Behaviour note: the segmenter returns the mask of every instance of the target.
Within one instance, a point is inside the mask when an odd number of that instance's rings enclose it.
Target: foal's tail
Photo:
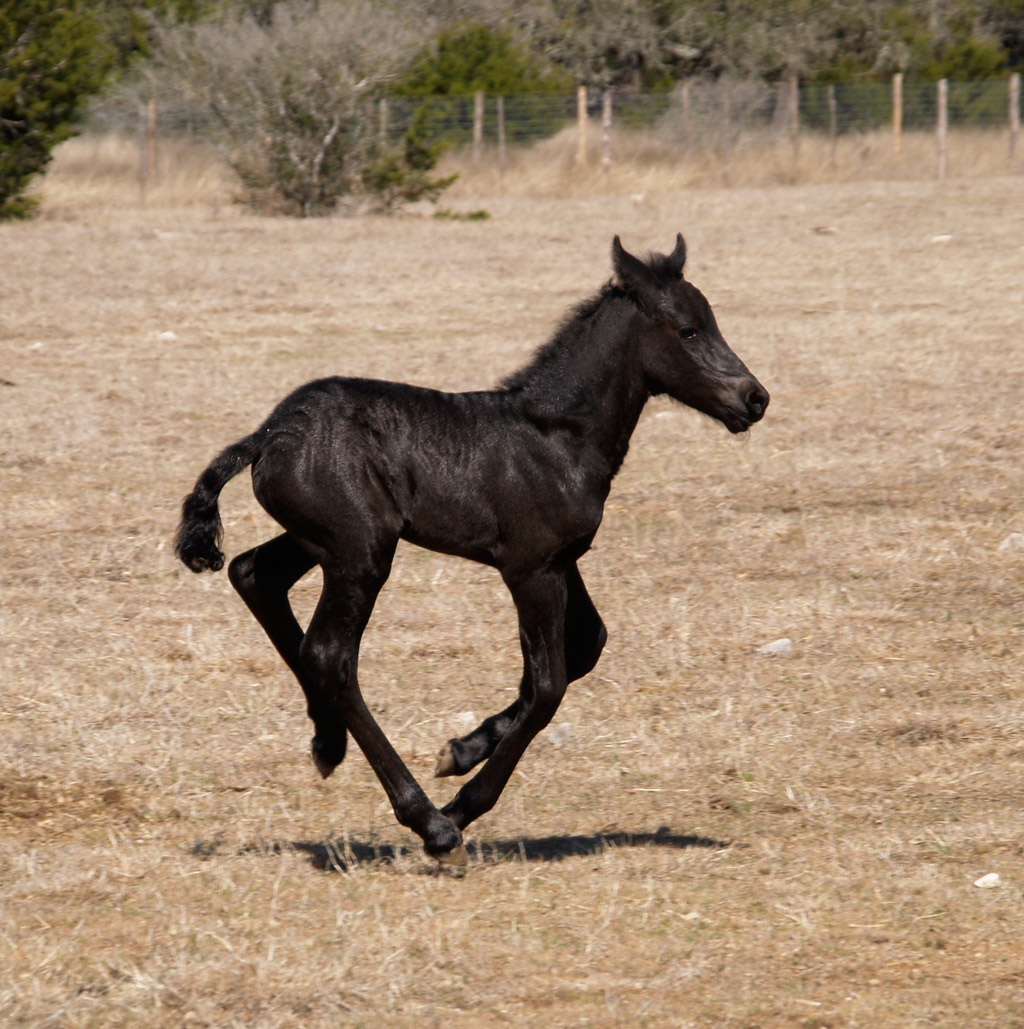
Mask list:
[[[219,546],[223,532],[218,506],[218,497],[225,484],[252,463],[260,452],[257,434],[253,434],[229,446],[216,457],[200,476],[193,491],[183,501],[181,519],[175,539],[175,553],[192,572],[218,571],[224,566],[224,556]]]

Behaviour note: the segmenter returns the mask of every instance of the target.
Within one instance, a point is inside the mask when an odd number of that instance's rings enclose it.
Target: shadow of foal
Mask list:
[[[225,483],[250,465],[255,497],[285,532],[232,560],[228,576],[304,690],[313,727],[312,758],[324,778],[343,760],[350,733],[376,773],[400,822],[422,838],[427,853],[446,863],[465,864],[462,829],[493,807],[529,743],[551,721],[568,685],[595,667],[607,635],[576,566],[599,528],[606,499],[648,396],[666,394],[741,433],[763,417],[769,394],[724,341],[705,296],[682,276],[687,251],[681,234],[672,253],[637,259],[613,239],[613,280],[574,310],[528,365],[491,391],[452,394],[392,382],[334,377],[308,383],[287,396],[255,432],[225,449],[205,470],[183,505],[175,552],[193,572],[223,568],[218,497]],[[483,563],[499,570],[517,608],[524,667],[518,697],[509,707],[441,749],[435,775],[462,775],[484,764],[441,811],[429,800],[370,713],[357,684],[359,642],[400,540]],[[322,594],[305,632],[287,600],[290,588],[317,564],[323,572]]]
[[[666,825],[653,833],[619,831],[469,843],[465,849],[476,863],[492,865],[507,862],[552,863],[568,859],[599,855],[613,849],[658,847],[681,850],[692,849],[725,850],[734,844],[701,836],[674,832]],[[361,865],[387,865],[412,856],[412,848],[390,844],[376,845],[360,841],[340,839],[315,842],[306,841],[249,844],[237,853],[274,855],[289,852],[306,854],[311,865],[321,871],[346,872]],[[220,840],[198,841],[191,849],[192,856],[204,861],[222,853]]]

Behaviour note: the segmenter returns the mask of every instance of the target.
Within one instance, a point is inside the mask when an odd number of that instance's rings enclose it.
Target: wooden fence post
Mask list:
[[[479,163],[482,154],[483,138],[484,96],[484,92],[479,90],[475,92],[474,99],[473,140],[472,158],[474,163]]]
[[[139,161],[138,174],[141,203],[145,204],[147,189],[151,180],[155,178],[157,167],[157,149],[158,129],[157,106],[155,99],[151,99],[147,103],[139,105]]]
[[[1010,75],[1009,86],[1009,157],[1012,169],[1015,162],[1017,142],[1020,131],[1021,117],[1020,106],[1021,76],[1018,72]]]
[[[903,72],[897,72],[893,75],[892,86],[892,115],[894,150],[898,155],[902,150],[903,106]]]
[[[939,179],[945,179],[947,171],[948,112],[948,80],[944,78],[938,81],[937,94],[938,109],[937,114],[937,173]]]
[[[799,79],[795,76],[791,76],[789,83],[789,129],[794,160],[799,157]]]
[[[150,99],[147,106],[147,158],[151,176],[155,179],[158,173],[158,118],[157,103],[155,99]]]
[[[836,163],[836,156],[838,129],[837,104],[835,86],[831,82],[828,86],[827,96],[829,116],[830,160],[830,166],[834,167]]]
[[[389,126],[389,115],[388,102],[386,98],[381,98],[379,102],[379,139],[382,144],[386,145],[387,141]]]
[[[505,124],[504,97],[498,97],[496,101],[497,132],[498,140],[499,171],[503,174],[505,169],[506,161],[506,143]]]
[[[605,89],[602,98],[602,170],[607,173],[611,165],[611,143],[613,98],[611,89]]]
[[[587,112],[587,88],[584,84],[578,87],[577,98],[578,142],[576,160],[577,165],[582,166],[586,163],[586,134]]]

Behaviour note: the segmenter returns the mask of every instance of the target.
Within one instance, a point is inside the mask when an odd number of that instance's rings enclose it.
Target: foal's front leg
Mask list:
[[[567,577],[563,572],[546,571],[536,573],[511,586],[519,617],[521,643],[524,659],[524,672],[519,701],[508,710],[516,709],[511,723],[480,770],[441,811],[461,829],[493,807],[530,742],[550,722],[564,695],[567,684],[565,632]]]
[[[597,663],[607,638],[606,629],[586,589],[575,562],[566,572],[567,595],[565,617],[566,679],[570,683],[588,674]],[[440,750],[434,772],[435,778],[465,774],[491,754],[512,725],[521,708],[518,698],[503,711],[488,718],[472,732],[463,737],[450,739]],[[520,684],[520,696],[525,687]]]

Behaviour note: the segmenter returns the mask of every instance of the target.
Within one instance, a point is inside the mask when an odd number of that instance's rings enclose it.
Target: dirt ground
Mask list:
[[[0,413],[0,1023],[12,1026],[359,1026],[1000,1027],[1024,1026],[1024,414],[1024,177],[936,183],[868,183],[545,199],[472,197],[489,221],[347,218],[302,222],[258,218],[228,207],[64,209],[31,223],[1,225]],[[611,634],[606,654],[527,754],[497,808],[470,828],[468,875],[443,875],[396,822],[364,759],[357,752],[325,783],[312,768],[301,693],[222,575],[192,576],[169,550],[180,500],[218,448],[250,431],[291,386],[328,373],[394,378],[451,390],[486,387],[524,362],[569,307],[606,281],[613,233],[634,250],[667,249],[680,229],[690,244],[689,276],[710,297],[725,335],[774,396],[766,419],[744,439],[663,400],[648,405],[582,571]],[[409,548],[401,550],[365,640],[361,679],[370,705],[431,796],[442,802],[458,783],[428,778],[440,743],[510,702],[519,674],[514,610],[492,571]],[[272,533],[242,475],[222,495],[227,551],[234,555]],[[294,591],[306,613],[317,593],[315,577]],[[788,657],[758,652],[781,637],[793,641]]]

